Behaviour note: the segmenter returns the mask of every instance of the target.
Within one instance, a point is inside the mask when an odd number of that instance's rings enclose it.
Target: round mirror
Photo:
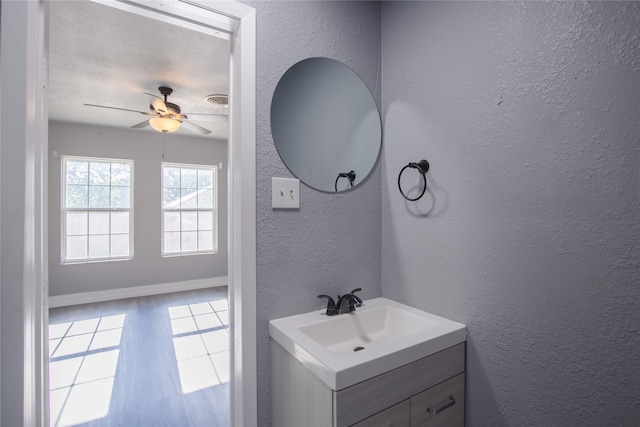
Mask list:
[[[294,64],[281,78],[274,92],[271,107],[271,130],[278,153],[289,170],[304,183],[315,189],[330,192],[349,190],[362,182],[370,174],[380,151],[382,130],[379,111],[370,91],[357,74],[344,64],[328,58],[309,58]]]

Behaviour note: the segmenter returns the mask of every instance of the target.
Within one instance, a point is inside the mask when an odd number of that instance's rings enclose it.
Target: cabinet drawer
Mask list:
[[[462,373],[421,393],[416,395],[411,398],[411,427],[423,426],[434,427],[460,427],[464,426],[465,384],[465,374]]]
[[[366,419],[351,426],[352,427],[410,427],[411,423],[410,419],[411,415],[410,404],[410,400],[408,399],[404,401],[378,413]]]
[[[347,388],[334,392],[334,417],[336,427],[342,427],[349,426],[374,414],[412,397],[433,386],[464,372],[465,343],[462,343],[382,374]]]

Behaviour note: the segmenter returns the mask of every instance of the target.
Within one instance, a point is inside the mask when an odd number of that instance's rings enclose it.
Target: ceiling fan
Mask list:
[[[103,108],[134,112],[150,117],[150,118],[130,127],[135,129],[142,128],[149,126],[160,132],[167,133],[174,132],[182,126],[186,129],[204,136],[212,132],[208,129],[187,121],[188,115],[181,113],[180,106],[170,102],[166,99],[173,93],[173,88],[161,86],[158,89],[163,98],[159,96],[145,92],[150,101],[150,112],[139,111],[123,108],[92,104],[83,104],[86,106]],[[189,115],[208,116],[217,116],[226,114],[211,114],[189,113]]]

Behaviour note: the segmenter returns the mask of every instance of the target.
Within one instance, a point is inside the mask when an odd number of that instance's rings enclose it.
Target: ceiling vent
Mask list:
[[[212,94],[214,95],[209,95],[205,97],[205,102],[208,104],[218,106],[224,106],[224,107],[228,106],[228,95],[220,94]]]

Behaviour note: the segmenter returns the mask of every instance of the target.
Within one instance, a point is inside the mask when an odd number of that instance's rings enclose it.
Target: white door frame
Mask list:
[[[190,22],[229,34],[230,44],[230,72],[229,203],[229,261],[228,270],[230,297],[231,371],[230,385],[231,426],[257,427],[256,270],[256,16],[254,8],[232,1],[180,0],[114,0],[109,5],[119,4],[123,9],[135,8],[138,13],[143,10],[151,14],[164,16],[164,20],[188,27]],[[16,133],[24,137],[25,179],[25,207],[24,224],[25,244],[23,262],[24,305],[23,309],[24,341],[23,353],[24,366],[23,415],[24,425],[46,427],[48,407],[47,356],[44,352],[47,348],[45,323],[47,308],[46,221],[47,216],[46,191],[47,128],[48,124],[45,95],[46,73],[36,70],[46,70],[44,0],[25,2],[20,25],[33,36],[27,38],[24,62],[19,64],[26,76],[27,85],[22,89],[27,108],[20,113],[23,120],[17,121]]]

